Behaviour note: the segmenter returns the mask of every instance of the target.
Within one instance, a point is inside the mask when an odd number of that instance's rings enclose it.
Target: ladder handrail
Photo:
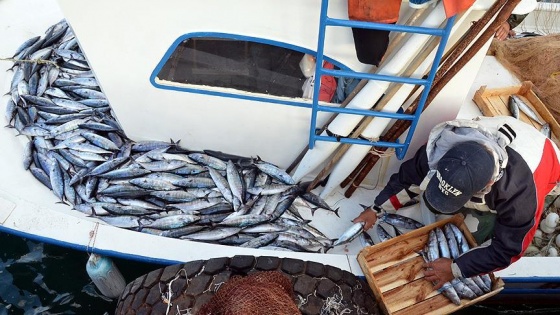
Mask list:
[[[444,28],[437,28],[358,21],[330,18],[327,14],[329,0],[322,0],[321,8],[316,61],[315,78],[310,127],[309,149],[313,149],[315,141],[326,141],[395,148],[398,159],[402,159],[406,153],[432,85],[456,16],[448,18]],[[432,35],[441,37],[439,45],[428,75],[427,79],[420,79],[395,75],[385,75],[342,70],[327,69],[323,67],[325,34],[327,26],[333,26],[352,27],[392,31]],[[423,85],[424,89],[421,94],[417,110],[414,114],[406,114],[377,111],[369,109],[359,109],[332,107],[319,105],[319,98],[321,78],[324,74],[339,77],[348,77],[408,84]],[[337,136],[324,136],[316,134],[316,124],[318,111],[397,119],[412,121],[410,128],[404,143],[392,142],[374,142],[367,140]]]
[[[440,36],[446,35],[444,29],[418,26],[403,25],[361,21],[350,20],[336,19],[327,17],[325,20],[325,24],[328,26],[334,26],[351,27],[367,29],[371,29],[401,32],[423,34],[427,35]]]

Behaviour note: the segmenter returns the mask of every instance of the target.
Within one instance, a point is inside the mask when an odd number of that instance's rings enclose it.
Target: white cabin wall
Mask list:
[[[194,32],[223,32],[270,39],[316,50],[319,20],[320,0],[253,1],[249,0],[216,0],[204,2],[174,0],[166,1],[163,7],[160,2],[126,0],[116,1],[104,0],[92,1],[58,0],[65,16],[73,28],[84,51],[125,132],[134,140],[180,140],[183,146],[194,150],[205,149],[218,150],[233,154],[258,156],[286,168],[307,144],[311,109],[260,102],[159,89],[151,85],[148,78],[171,44],[182,35]],[[407,154],[408,159],[425,140],[427,134],[436,123],[455,117],[480,66],[480,58],[474,58],[448,85],[431,104],[418,126],[415,136]],[[367,71],[371,66],[361,64],[356,57],[350,28],[328,27],[325,54],[358,71]],[[346,1],[330,1],[329,17],[347,18]],[[472,12],[462,25],[465,31],[483,12],[483,8]],[[400,21],[404,22],[413,10],[403,1]],[[383,181],[397,168],[401,161],[392,158]],[[365,184],[371,183],[380,176],[377,170],[377,175],[369,176]],[[326,120],[326,115],[319,115],[318,127]],[[449,46],[458,38],[451,38]]]
[[[316,50],[319,24],[320,0],[295,0],[273,1],[230,0],[194,1],[171,0],[166,2],[127,0],[116,1],[106,0],[90,1],[58,0],[63,12],[73,29],[117,117],[128,136],[135,140],[180,140],[183,146],[194,150],[208,149],[249,156],[258,156],[286,168],[308,143],[311,109],[304,108],[154,88],[149,81],[150,75],[172,43],[182,35],[194,32],[222,32],[269,39]],[[350,28],[337,28],[327,30],[326,55],[335,59],[356,70],[366,70],[370,67],[357,61]],[[347,17],[346,1],[331,1],[329,16],[342,18]],[[319,115],[318,127],[325,121],[327,115]]]

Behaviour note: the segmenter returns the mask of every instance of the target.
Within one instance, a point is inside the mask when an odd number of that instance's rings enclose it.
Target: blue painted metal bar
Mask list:
[[[545,295],[556,294],[560,294],[560,289],[525,289],[521,288],[517,289],[508,289],[504,288],[500,293],[500,295],[505,294],[532,294]]]
[[[504,277],[500,278],[507,284],[508,283],[560,283],[560,277],[540,277],[537,276],[533,277],[520,277],[510,278]]]
[[[313,149],[316,137],[316,132],[315,134],[318,107],[320,88],[320,79],[322,75],[323,67],[324,42],[325,38],[326,28],[326,19],[328,10],[328,6],[329,0],[322,0],[320,15],[320,24],[318,36],[317,53],[316,58],[315,81],[313,89],[313,97],[311,119],[310,126],[309,145],[309,149]]]
[[[388,75],[384,75],[369,73],[364,73],[352,71],[345,70],[323,69],[322,72],[325,75],[329,75],[337,77],[350,77],[362,79],[373,80],[385,81],[399,83],[421,85],[428,85],[432,83],[425,79],[420,79],[408,77],[403,77]]]
[[[379,23],[337,19],[331,18],[327,16],[329,0],[322,0],[320,16],[315,75],[309,142],[309,149],[313,149],[316,140],[325,141],[395,148],[397,158],[403,159],[410,143],[427,98],[431,86],[433,82],[454,22],[455,16],[448,19],[444,29]],[[334,26],[351,27],[392,31],[424,34],[442,37],[427,79],[407,78],[396,76],[363,73],[345,70],[338,70],[326,69],[322,66],[324,58],[324,40],[327,26]],[[319,104],[319,98],[321,79],[322,75],[329,75],[337,77],[350,77],[371,80],[376,80],[407,84],[420,85],[424,86],[416,111],[413,115],[406,114],[388,113],[377,111],[321,106]],[[346,138],[321,136],[316,134],[317,111],[381,117],[386,118],[411,120],[411,124],[405,140],[402,144],[386,142],[373,142],[365,140]]]
[[[319,135],[316,139],[328,142],[337,142],[351,144],[368,145],[373,146],[388,147],[398,149],[403,149],[406,145],[394,142],[372,141],[367,140],[358,138],[352,138],[340,137],[340,138],[333,136],[323,136]]]
[[[318,105],[317,108],[320,111],[338,113],[358,115],[367,116],[371,116],[385,118],[396,119],[409,120],[413,120],[417,117],[415,115],[398,113],[391,112],[387,112],[375,111],[367,109],[363,109],[345,108],[324,106]]]
[[[454,23],[456,16],[452,16],[451,18],[448,18],[446,25],[444,29],[447,35],[442,37],[437,49],[436,54],[429,73],[428,77],[429,85],[424,88],[422,92],[420,100],[417,108],[415,112],[416,119],[412,121],[409,131],[406,138],[404,142],[406,146],[401,152],[397,152],[397,158],[402,160],[408,148],[422,112],[431,86],[433,82],[442,57]]]
[[[373,29],[391,31],[413,33],[423,34],[435,36],[445,36],[446,34],[444,29],[413,26],[393,24],[387,24],[381,23],[350,20],[337,19],[326,17],[325,24],[331,26],[353,27],[356,28]]]

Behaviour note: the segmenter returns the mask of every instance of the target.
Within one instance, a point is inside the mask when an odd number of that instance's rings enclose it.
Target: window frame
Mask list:
[[[296,98],[263,94],[230,88],[207,86],[199,86],[192,84],[177,83],[184,86],[165,85],[159,82],[157,76],[180,44],[184,41],[191,38],[201,38],[205,37],[221,39],[248,41],[279,47],[296,51],[314,56],[316,56],[316,51],[283,42],[268,39],[228,33],[212,32],[193,32],[184,34],[177,38],[167,50],[153,71],[149,79],[151,84],[156,88],[160,89],[225,97],[250,100],[285,105],[312,108],[312,99]],[[331,58],[324,56],[324,60],[327,61],[344,70],[351,70],[350,68],[339,62]]]

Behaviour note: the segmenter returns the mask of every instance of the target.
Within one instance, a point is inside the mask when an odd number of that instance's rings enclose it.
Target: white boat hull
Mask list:
[[[200,11],[190,13],[186,1],[172,1],[165,6],[187,7],[165,16],[157,16],[161,5],[154,1],[146,1],[140,5],[135,1],[80,1],[60,0],[64,15],[54,1],[8,0],[0,2],[0,22],[12,27],[3,29],[3,43],[0,47],[0,56],[10,56],[18,45],[30,37],[42,34],[47,28],[66,16],[80,38],[80,42],[120,122],[129,136],[137,140],[182,140],[181,144],[193,149],[211,149],[239,155],[260,157],[284,167],[290,164],[308,140],[310,110],[306,108],[273,104],[252,100],[158,89],[149,82],[150,75],[171,43],[184,33],[208,30],[238,32],[281,40],[284,32],[291,34],[291,43],[315,51],[319,1],[305,1],[306,10],[283,12],[301,15],[300,19],[308,21],[305,25],[286,24],[282,19],[271,20],[265,16],[242,29],[231,28],[248,22],[244,16],[234,12],[246,12],[248,7],[260,12],[265,8],[254,8],[254,1],[236,1],[235,10],[224,10],[224,15],[215,15],[214,21],[208,21]],[[362,276],[356,257],[362,246],[358,241],[334,249],[326,254],[271,251],[201,243],[150,235],[114,227],[70,209],[69,205],[61,204],[50,190],[41,184],[22,166],[24,139],[9,128],[1,128],[0,145],[3,151],[0,158],[0,230],[37,240],[99,254],[166,264],[227,256],[242,255],[290,257],[329,264]],[[322,226],[329,237],[335,238],[351,225],[351,221],[362,209],[361,204],[370,205],[377,191],[366,185],[358,190],[351,199],[343,197],[341,189],[333,188],[326,201],[334,208],[340,207],[340,218],[329,212],[317,210],[314,216],[306,211],[305,216]],[[458,74],[458,82],[450,82],[450,90],[462,84],[463,88],[438,96],[429,110],[445,109],[442,114],[424,119],[412,148],[421,144],[425,132],[441,120],[452,118],[473,108],[470,102],[454,102],[455,107],[449,108],[449,99],[464,99],[470,91],[464,89],[464,82],[474,82],[475,74],[471,68]],[[519,262],[496,274],[506,279],[530,277],[545,279],[560,279],[559,258],[522,258]],[[337,30],[331,39],[339,43],[325,53],[341,60],[355,70],[367,70],[355,59],[353,44],[348,33]],[[107,21],[121,19],[131,7],[135,13],[153,17],[152,21],[143,20],[138,23],[120,23],[118,30]],[[3,91],[8,91],[11,78],[9,74],[0,78]],[[477,70],[485,57],[481,53],[469,64]],[[291,0],[277,5],[282,8],[300,5],[301,1]],[[9,62],[0,62],[2,73],[12,66]],[[218,29],[215,20],[229,21]],[[339,2],[333,7],[334,12],[344,9]],[[219,5],[234,5],[229,1],[219,1]],[[175,33],[166,33],[163,29],[174,29]],[[7,97],[3,95],[1,105],[5,104]],[[398,166],[399,161],[393,161],[393,169]],[[153,21],[167,21],[159,25]],[[114,9],[103,11],[104,6]],[[133,34],[146,34],[142,38]]]

